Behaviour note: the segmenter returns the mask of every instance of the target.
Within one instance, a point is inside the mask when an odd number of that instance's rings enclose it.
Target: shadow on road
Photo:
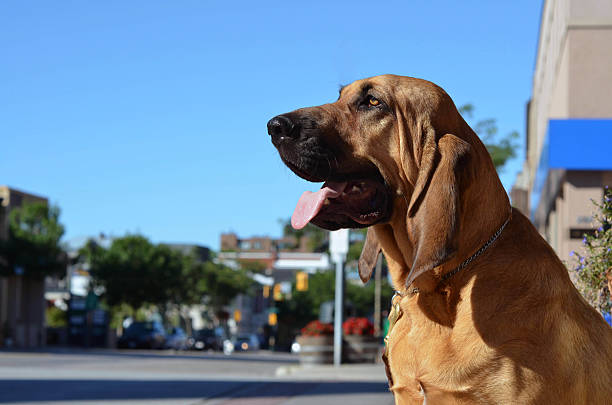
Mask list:
[[[268,382],[254,381],[179,381],[149,380],[145,381],[131,380],[0,380],[0,403],[13,403],[39,401],[129,400],[165,399],[178,398],[244,398],[289,397],[303,394],[317,396],[339,394],[382,393],[389,392],[386,383],[362,382],[355,381],[347,382],[274,381]]]
[[[110,350],[90,349],[92,350],[68,348],[66,349],[61,348],[45,349],[34,350],[0,350],[0,353],[31,353],[61,355],[90,355],[111,356],[127,358],[154,359],[174,359],[199,361],[203,360],[230,361],[259,362],[289,364],[298,364],[298,356],[287,353],[256,352],[250,353],[238,353],[230,355],[225,355],[221,353],[211,352],[178,352],[166,350],[162,351],[142,350]]]

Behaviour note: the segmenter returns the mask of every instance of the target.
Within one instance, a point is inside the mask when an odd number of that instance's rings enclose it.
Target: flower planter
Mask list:
[[[301,364],[305,365],[322,364],[333,364],[333,336],[306,336],[302,335],[297,337],[297,341],[300,345],[299,359]]]
[[[344,350],[345,360],[350,363],[377,363],[381,345],[380,339],[370,335],[344,335]]]

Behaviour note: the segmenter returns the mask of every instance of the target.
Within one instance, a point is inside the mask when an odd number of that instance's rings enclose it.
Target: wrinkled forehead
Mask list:
[[[347,99],[366,92],[370,90],[376,91],[381,95],[385,95],[407,98],[420,98],[424,97],[437,99],[445,92],[433,83],[424,80],[406,76],[386,75],[382,75],[354,81],[353,83],[341,87],[338,99]]]
[[[389,75],[384,75],[358,80],[341,87],[339,93],[339,99],[348,99],[360,94],[365,93],[370,90],[374,90],[385,93],[391,93],[398,80],[397,78]]]

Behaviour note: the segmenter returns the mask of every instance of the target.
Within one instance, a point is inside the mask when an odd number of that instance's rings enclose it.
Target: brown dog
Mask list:
[[[599,314],[586,303],[574,287],[563,264],[523,214],[512,209],[484,145],[458,113],[451,99],[442,89],[429,82],[412,78],[387,75],[358,81],[342,89],[337,102],[280,115],[269,121],[267,129],[285,164],[297,174],[310,181],[326,182],[318,193],[304,193],[291,220],[299,228],[310,222],[329,230],[370,226],[360,262],[360,275],[365,282],[370,278],[372,266],[381,248],[386,257],[394,285],[398,291],[391,314],[393,325],[388,337],[387,372],[397,404],[612,404],[612,331]]]

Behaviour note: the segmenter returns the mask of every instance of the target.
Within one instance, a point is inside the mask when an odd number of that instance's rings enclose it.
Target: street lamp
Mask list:
[[[334,366],[340,366],[342,358],[342,325],[344,310],[344,270],[343,265],[347,255],[349,246],[349,229],[341,229],[339,230],[330,232],[330,239],[329,248],[332,259],[336,264],[335,298],[334,321]]]

